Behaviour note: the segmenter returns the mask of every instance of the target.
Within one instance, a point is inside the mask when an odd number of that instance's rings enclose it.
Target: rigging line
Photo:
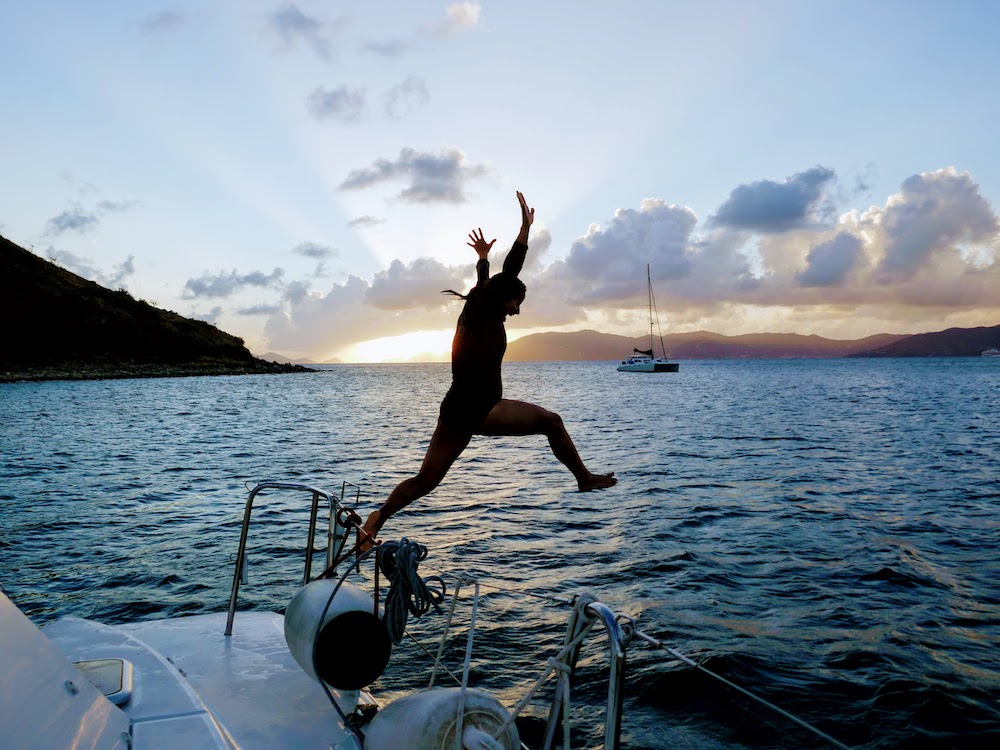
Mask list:
[[[635,627],[634,636],[655,647],[662,649],[684,663],[704,673],[721,682],[799,725],[836,747],[851,750],[848,746],[786,710],[772,703],[737,684],[699,664],[682,653],[664,644],[660,641]],[[483,582],[482,586],[514,595],[520,595],[532,597],[557,604],[574,606],[574,600],[554,595],[544,595],[531,592],[516,592]],[[440,571],[428,566],[432,570],[444,576],[457,574]]]
[[[480,581],[480,586],[516,596],[525,596],[551,602],[562,605],[572,606],[574,603],[574,598],[550,594],[540,594],[528,591],[511,591],[510,589]],[[456,573],[449,571],[443,571],[425,563],[424,567],[442,576],[446,576],[461,577],[465,573]],[[470,580],[476,580],[475,577],[470,576]]]
[[[649,293],[652,304],[653,315],[655,315],[657,331],[661,342],[661,352],[664,358],[667,358],[660,323],[658,316],[658,309],[655,302],[655,297],[652,289],[651,282],[648,275]]]
[[[415,637],[408,631],[404,631],[406,636],[411,640],[429,657],[433,659],[434,655]],[[442,664],[440,664],[440,669],[442,669],[454,680],[457,685],[461,686],[461,679],[456,675],[452,671]]]
[[[675,649],[671,648],[640,630],[636,629],[634,635],[647,643],[665,651],[689,666],[695,668],[730,687],[810,731],[835,746],[847,750],[851,750],[848,746],[793,714],[699,664]]]

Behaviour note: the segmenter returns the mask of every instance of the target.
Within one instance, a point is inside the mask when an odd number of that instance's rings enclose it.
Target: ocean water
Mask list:
[[[504,366],[505,394],[558,411],[593,471],[615,470],[621,482],[609,491],[577,493],[570,474],[551,456],[545,438],[476,438],[438,489],[386,524],[382,538],[408,537],[429,547],[422,574],[471,572],[484,583],[471,679],[511,705],[530,687],[561,640],[568,610],[539,597],[587,591],[634,619],[641,630],[852,746],[874,748],[993,748],[1000,737],[1000,363],[977,359],[900,360],[684,361],[678,374],[617,374],[612,363],[512,363]],[[362,516],[418,468],[449,378],[448,365],[344,366],[306,375],[0,384],[0,585],[39,624],[67,614],[113,623],[217,611],[226,607],[248,482],[281,478],[339,491],[344,480],[360,485]],[[635,641],[630,645],[623,748],[826,748],[824,741],[666,654]],[[275,493],[259,499],[249,545],[250,580],[241,590],[240,609],[283,609],[300,579],[308,513],[306,498]],[[572,696],[578,747],[599,747],[605,693],[603,635],[585,647]],[[375,689],[390,698],[425,682],[427,657],[405,641]],[[432,614],[409,624],[415,637],[432,646],[443,618]],[[523,732],[537,731],[545,707],[529,706]],[[452,670],[461,670],[464,630],[448,653]]]

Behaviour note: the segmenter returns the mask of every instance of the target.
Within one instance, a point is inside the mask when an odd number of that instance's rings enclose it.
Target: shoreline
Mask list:
[[[250,362],[202,362],[175,364],[159,363],[57,363],[42,365],[0,365],[0,383],[31,382],[70,380],[146,379],[153,378],[303,373],[317,371],[305,366],[257,360]]]

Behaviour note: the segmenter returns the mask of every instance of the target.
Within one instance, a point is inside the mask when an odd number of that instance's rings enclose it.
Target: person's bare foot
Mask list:
[[[583,492],[597,489],[601,489],[613,486],[617,484],[617,480],[614,476],[614,471],[607,474],[590,474],[588,479],[578,481],[579,491]]]
[[[381,515],[379,510],[375,510],[369,515],[362,528],[366,532],[372,537],[376,537],[381,525],[380,521]],[[358,552],[360,554],[365,552],[372,547],[374,543],[364,538],[359,547]]]

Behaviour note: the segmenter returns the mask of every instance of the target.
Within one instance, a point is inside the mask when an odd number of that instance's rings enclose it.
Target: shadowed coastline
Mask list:
[[[308,367],[264,361],[253,356],[241,340],[203,321],[192,320],[133,298],[126,290],[111,290],[69,272],[0,236],[0,267],[4,272],[5,289],[0,298],[0,314],[7,323],[6,335],[0,346],[0,382],[52,380],[72,380],[292,373],[312,371]]]

